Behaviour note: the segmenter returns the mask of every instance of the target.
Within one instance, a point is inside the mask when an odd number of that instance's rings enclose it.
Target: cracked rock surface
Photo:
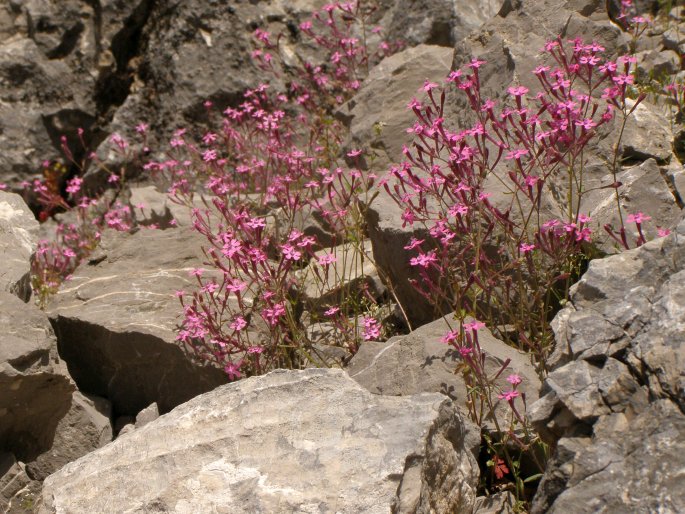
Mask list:
[[[37,246],[39,225],[32,213],[19,195],[0,191],[0,259],[2,263],[0,270],[0,290],[10,292],[26,302],[31,296],[30,274],[30,258]]]
[[[548,467],[533,505],[533,513],[618,512],[683,512],[685,508],[685,489],[680,485],[685,458],[685,225],[683,219],[670,236],[655,240],[639,248],[599,260],[592,261],[587,272],[573,288],[570,303],[555,317],[554,326],[557,347],[552,357],[554,368],[543,384],[542,396],[531,408],[532,421],[546,440],[556,446],[555,454]]]
[[[27,462],[51,447],[58,421],[68,412],[74,386],[66,372],[65,365],[58,355],[55,337],[47,317],[37,307],[24,303],[15,296],[5,292],[0,292],[0,376],[0,452],[11,452],[19,460]]]
[[[226,382],[224,370],[194,365],[175,340],[175,329],[182,313],[175,291],[187,288],[192,284],[191,270],[202,266],[202,237],[185,229],[155,230],[144,229],[134,234],[106,231],[97,253],[79,267],[50,304],[49,314],[58,337],[60,353],[67,362],[72,376],[83,392],[109,398],[117,415],[134,415],[156,401],[161,412],[166,412],[195,396]]]
[[[114,504],[117,512],[306,512],[375,513],[400,512],[470,512],[474,506],[479,473],[475,457],[480,441],[479,430],[461,418],[452,402],[440,394],[423,394],[406,397],[383,397],[367,392],[340,370],[313,369],[302,371],[277,371],[217,388],[182,405],[167,414],[61,469],[45,481],[40,512],[111,512]]]

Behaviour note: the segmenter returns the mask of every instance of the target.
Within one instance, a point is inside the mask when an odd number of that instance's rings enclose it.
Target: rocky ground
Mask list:
[[[369,248],[377,266],[356,266],[342,295],[368,284],[380,297],[389,285],[408,316],[410,330],[387,341],[365,343],[343,369],[281,370],[229,384],[225,372],[193,362],[174,339],[181,311],[174,291],[192,286],[189,272],[203,265],[202,238],[192,230],[189,213],[143,181],[132,183],[129,202],[148,206],[131,232],[106,231],[98,248],[42,311],[31,297],[30,262],[42,229],[20,195],[0,190],[0,508],[8,512],[413,512],[514,513],[514,499],[508,491],[483,496],[480,459],[481,430],[467,418],[467,386],[455,369],[458,359],[441,341],[446,324],[408,282],[416,272],[398,255],[419,230],[403,225],[397,205],[381,190],[369,212]],[[630,212],[641,211],[672,232],[641,247],[594,260],[553,322],[556,344],[548,375],[541,383],[528,357],[486,332],[481,339],[493,371],[507,361],[524,382],[529,417],[553,452],[529,511],[567,513],[684,512],[685,396],[685,221],[682,214],[685,178],[679,146],[684,134],[670,111],[657,96],[646,99],[626,128],[621,148],[622,205]],[[220,108],[235,105],[244,89],[258,84],[261,72],[250,63],[250,33],[257,27],[287,31],[324,3],[315,0],[248,2],[85,0],[10,0],[0,6],[0,177],[12,190],[38,175],[40,161],[59,158],[62,134],[73,148],[82,148],[76,129],[84,128],[84,144],[110,166],[119,164],[105,140],[112,134],[132,135],[137,122],[150,123],[150,147],[160,147],[178,125],[207,123],[203,102],[210,100]],[[555,1],[381,0],[377,18],[392,36],[405,38],[409,46],[372,69],[359,92],[336,113],[350,129],[346,150],[365,144],[376,154],[366,165],[379,173],[401,157],[414,115],[404,107],[426,80],[438,82],[473,55],[488,60],[490,70],[482,84],[495,97],[501,97],[514,80],[525,85],[543,42],[560,34],[601,40],[610,54],[630,47],[630,38],[615,24],[616,5],[592,0]],[[640,73],[649,78],[681,74],[685,44],[685,18],[676,6],[634,43]],[[615,143],[616,129],[587,150],[595,170],[587,176],[597,188],[582,208],[601,224],[614,221],[605,204],[614,191],[600,188],[613,180],[601,167]],[[93,191],[106,183],[99,166],[90,166],[84,178]],[[447,98],[451,118],[467,121],[457,99]],[[305,291],[307,303],[325,304],[328,299]],[[308,228],[325,239],[325,229],[312,222]]]

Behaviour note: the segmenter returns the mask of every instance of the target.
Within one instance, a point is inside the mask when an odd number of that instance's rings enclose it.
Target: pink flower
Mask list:
[[[263,318],[268,322],[270,326],[274,326],[278,324],[279,320],[285,313],[285,309],[284,304],[280,303],[275,305],[271,308],[267,308],[263,309],[261,313]]]
[[[451,71],[445,81],[448,82],[455,82],[459,81],[462,74],[461,70],[454,70],[456,71]]]
[[[455,204],[450,208],[448,212],[450,216],[455,217],[468,214],[468,210],[469,210],[467,206],[460,204]]]
[[[414,237],[412,237],[408,245],[404,246],[404,249],[408,250],[412,250],[420,246],[426,240],[421,240],[417,239]]]
[[[434,250],[428,253],[421,253],[416,257],[410,258],[410,265],[415,266],[419,266],[424,268],[428,268],[432,263],[437,262],[437,258]]]
[[[336,255],[332,254],[325,254],[318,257],[318,263],[324,266],[327,266],[337,261]]]
[[[233,279],[227,283],[226,288],[229,292],[235,293],[239,293],[247,288],[247,284],[244,282],[240,281],[236,279]]]
[[[408,223],[411,227],[416,220],[416,219],[412,211],[408,209],[407,209],[402,213],[401,218],[403,221],[403,226],[402,224],[403,229]]]
[[[426,92],[430,92],[434,89],[438,88],[439,86],[438,84],[429,82],[428,80],[425,80],[424,84],[420,90],[422,90]]]
[[[364,327],[363,334],[363,339],[368,341],[369,340],[374,340],[380,338],[380,327],[377,320],[373,317],[365,316],[362,321]]]
[[[411,110],[420,110],[422,107],[421,103],[415,98],[412,98],[409,103],[408,102],[407,108]]]
[[[237,379],[241,377],[240,368],[242,364],[242,360],[236,363],[230,363],[225,366],[224,369],[228,376],[230,381],[231,380]]]
[[[508,382],[514,386],[518,385],[522,382],[522,378],[517,374],[512,374],[507,377],[507,382]]]
[[[442,343],[449,344],[454,342],[458,339],[459,333],[458,331],[449,331],[446,335],[441,338],[440,340]]]
[[[520,97],[524,95],[529,92],[529,89],[524,86],[518,86],[514,87],[509,87],[507,91],[511,95],[516,97]]]
[[[203,161],[207,162],[211,162],[216,160],[217,158],[217,154],[216,150],[206,150],[202,155]]]
[[[474,332],[475,332],[485,327],[485,324],[479,321],[475,320],[474,321],[463,324],[463,328],[466,330],[470,330]]]
[[[514,159],[516,160],[520,160],[520,158],[526,155],[528,155],[528,150],[524,149],[515,149],[515,150],[508,152],[505,159],[510,160]]]
[[[592,233],[590,228],[588,227],[584,227],[578,231],[577,232],[575,238],[577,242],[584,241],[591,242],[592,237],[591,236]]]
[[[663,237],[668,236],[671,232],[669,229],[665,228],[658,228],[657,232],[659,237]]]
[[[515,398],[520,396],[519,392],[515,390],[510,390],[512,391],[506,391],[498,395],[499,400],[500,399],[504,399],[509,402],[512,402]]]
[[[77,193],[80,189],[83,181],[82,179],[78,177],[74,177],[74,178],[68,181],[66,189],[67,192],[73,194]]]
[[[627,223],[635,223],[637,226],[645,221],[651,220],[651,217],[642,213],[643,212],[637,212],[637,213],[629,215],[626,220]]]
[[[588,119],[579,120],[575,121],[576,125],[581,127],[586,130],[589,130],[597,125],[591,118],[586,118]]]
[[[539,177],[532,175],[527,175],[524,180],[525,180],[525,184],[529,187],[534,187],[538,182],[540,180]]]
[[[238,332],[242,330],[247,326],[247,322],[246,321],[242,316],[239,316],[234,319],[234,321],[230,324],[230,328]]]
[[[530,244],[522,243],[519,247],[520,252],[523,254],[530,252],[536,248],[535,244]]]
[[[340,310],[341,309],[337,306],[333,306],[326,310],[324,314],[329,317],[331,317],[338,313]]]

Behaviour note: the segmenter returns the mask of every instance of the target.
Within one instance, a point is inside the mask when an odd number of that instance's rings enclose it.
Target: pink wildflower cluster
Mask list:
[[[311,19],[300,23],[299,29],[319,51],[327,57],[321,62],[303,61],[298,78],[291,82],[290,89],[296,103],[311,111],[326,107],[330,107],[330,103],[341,104],[349,98],[351,92],[358,90],[371,65],[402,48],[401,42],[378,41],[374,46],[369,43],[371,39],[377,39],[382,29],[375,26],[368,35],[366,31],[376,7],[370,2],[358,1],[328,3],[319,11],[314,13]],[[282,35],[274,37],[266,31],[259,29],[254,33],[260,47],[252,53],[253,58],[266,70],[279,74],[276,64],[280,59],[279,45]],[[281,63],[282,68],[287,66]]]
[[[541,364],[552,341],[547,319],[555,305],[555,295],[564,296],[571,275],[582,260],[583,248],[594,239],[589,217],[580,211],[584,150],[601,128],[617,115],[628,116],[642,99],[627,103],[635,62],[632,57],[620,57],[615,61],[606,59],[602,45],[577,39],[567,42],[558,39],[545,44],[548,65],[540,64],[533,72],[539,86],[536,92],[523,85],[511,86],[502,102],[481,96],[480,68],[487,64],[478,58],[448,75],[447,84],[461,97],[472,113],[472,126],[458,130],[450,129],[445,112],[446,90],[428,81],[421,90],[427,97],[425,104],[414,98],[409,105],[417,120],[407,131],[415,136],[412,146],[404,148],[405,162],[392,168],[383,185],[403,210],[403,224],[424,226],[432,237],[408,244],[409,262],[417,271],[416,287],[436,306],[450,305],[451,309],[472,314],[487,321],[492,328],[515,326],[513,342],[533,352]],[[488,188],[498,182],[507,193],[494,198]],[[497,334],[511,340],[510,330]],[[556,218],[549,216],[549,208],[560,213]],[[564,199],[555,205],[554,197]]]
[[[242,104],[224,109],[218,129],[207,131],[197,144],[183,128],[175,132],[168,161],[147,163],[146,169],[172,183],[169,191],[173,200],[189,206],[196,191],[207,191],[206,209],[193,209],[193,228],[207,238],[207,274],[197,274],[197,290],[181,296],[185,316],[177,339],[202,360],[223,367],[231,380],[280,367],[300,368],[317,351],[302,319],[303,276],[325,285],[335,254],[314,254],[322,246],[315,236],[302,233],[300,219],[316,218],[333,236],[333,245],[363,239],[361,202],[376,178],[360,169],[342,167],[338,159],[345,131],[332,116],[332,109],[355,93],[370,63],[392,51],[391,45],[380,42],[377,51],[371,52],[365,39],[355,35],[372,13],[358,2],[327,4],[299,29],[327,58],[327,64],[303,61],[285,91],[276,91],[267,82],[245,92]],[[309,323],[322,320],[333,327],[340,345],[343,341],[352,352],[357,348],[354,321],[365,305],[343,300],[341,304],[305,312]],[[257,63],[277,76],[286,68],[279,54],[279,37],[259,29],[254,34],[258,47],[252,54]],[[370,318],[364,318],[363,338],[378,339],[381,325]],[[349,150],[347,160],[354,164],[362,158],[363,150]]]
[[[28,203],[38,206],[38,218],[42,223],[59,213],[71,211],[74,221],[67,223],[63,222],[57,223],[54,236],[51,241],[46,240],[40,241],[31,266],[32,286],[40,303],[44,305],[48,298],[57,291],[61,283],[71,275],[76,268],[97,246],[100,240],[102,230],[110,228],[120,231],[130,231],[134,225],[134,217],[130,207],[116,200],[117,194],[105,195],[98,198],[89,196],[83,189],[83,180],[79,174],[68,179],[69,169],[63,163],[46,161],[43,165],[43,178],[23,183],[25,197]],[[85,166],[84,162],[77,162],[71,150],[67,145],[66,137],[62,137],[62,151],[73,171],[83,171]],[[126,160],[134,160],[128,142],[117,134],[111,141],[116,150],[124,153]],[[79,129],[78,135],[84,148],[83,130]],[[110,172],[110,177],[117,177],[117,183],[119,176]],[[96,161],[96,156],[90,155],[91,160]]]

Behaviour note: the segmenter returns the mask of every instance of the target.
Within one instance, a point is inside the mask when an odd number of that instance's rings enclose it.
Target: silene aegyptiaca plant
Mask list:
[[[416,228],[429,236],[412,239],[406,247],[409,264],[419,273],[414,285],[439,311],[454,310],[457,327],[443,339],[460,354],[469,391],[471,417],[480,424],[502,400],[512,408],[509,423],[495,419],[497,438],[489,440],[493,481],[513,476],[518,498],[525,498],[526,485],[520,471],[520,460],[511,454],[513,447],[537,458],[541,444],[525,419],[525,399],[518,389],[522,378],[507,372],[507,364],[490,376],[485,369],[485,356],[477,342],[477,330],[485,326],[505,342],[529,353],[541,377],[546,374],[546,362],[554,343],[549,321],[568,297],[569,289],[589,257],[595,238],[610,236],[623,248],[631,246],[625,224],[636,225],[635,246],[646,242],[643,226],[649,218],[644,213],[622,213],[619,192],[619,144],[627,120],[645,96],[633,90],[635,58],[629,55],[607,60],[602,45],[577,39],[566,42],[560,38],[546,44],[542,54],[547,57],[533,72],[539,86],[535,91],[514,83],[499,102],[481,95],[480,69],[488,63],[474,58],[464,68],[451,71],[444,85],[426,82],[422,90],[426,101],[412,100],[409,105],[417,120],[408,130],[414,137],[412,145],[404,148],[405,160],[392,168],[381,184],[402,209],[403,225]],[[609,171],[615,179],[607,189],[612,193],[620,225],[597,231],[588,213],[581,210],[587,189],[586,167],[590,146],[610,121],[619,133]],[[456,129],[450,125],[445,106],[448,92],[466,105],[472,115],[473,125]],[[497,379],[508,377],[509,389],[497,385]],[[543,469],[544,459],[540,459],[539,470]]]
[[[282,367],[299,369],[312,363],[329,365],[335,362],[326,349],[331,346],[342,347],[348,355],[355,352],[360,341],[380,338],[383,330],[377,292],[366,283],[346,288],[346,283],[372,259],[365,245],[364,207],[369,204],[374,177],[356,167],[363,150],[351,150],[340,156],[345,131],[332,112],[357,91],[370,66],[397,47],[380,40],[379,29],[368,24],[374,10],[367,1],[328,4],[300,25],[300,33],[324,59],[313,63],[301,57],[282,59],[283,38],[259,29],[254,33],[257,48],[253,53],[254,62],[272,77],[286,83],[285,91],[265,83],[245,92],[242,104],[224,109],[216,130],[208,130],[197,143],[181,128],[171,141],[170,160],[147,164],[148,171],[166,181],[172,199],[193,209],[193,228],[207,239],[205,268],[193,270],[198,290],[178,293],[185,312],[177,339],[199,359],[221,367],[232,380]],[[314,222],[331,236],[327,242],[320,241],[316,231],[306,230]],[[206,102],[209,116],[215,118],[212,102]]]
[[[68,221],[57,222],[53,238],[40,240],[31,262],[31,284],[38,305],[44,308],[51,297],[56,294],[63,282],[69,278],[80,263],[89,256],[99,243],[103,229],[129,231],[134,227],[135,217],[130,206],[119,199],[125,177],[123,173],[115,173],[100,164],[109,174],[108,182],[115,186],[109,193],[98,197],[88,195],[84,192],[82,174],[85,168],[84,162],[78,162],[62,136],[62,151],[67,163],[78,171],[72,178],[65,179],[70,170],[65,164],[47,161],[43,163],[43,178],[23,183],[25,199],[39,206],[38,219],[42,224],[58,213],[71,212]],[[134,161],[135,157],[129,148],[128,141],[114,133],[110,141],[115,151],[122,155],[125,161]],[[83,130],[79,128],[78,135],[84,150]],[[91,154],[88,159],[97,164],[97,155]]]

